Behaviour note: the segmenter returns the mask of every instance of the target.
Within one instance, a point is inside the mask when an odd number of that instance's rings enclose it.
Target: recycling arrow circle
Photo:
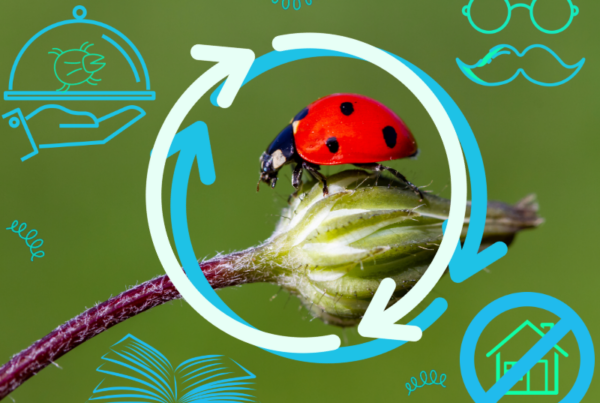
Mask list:
[[[162,177],[169,148],[181,123],[193,105],[215,84],[223,78],[215,69],[215,65],[186,90],[170,112],[158,135],[150,162],[147,181],[147,210],[151,234],[158,254],[170,278],[186,300],[213,324],[234,337],[291,359],[321,363],[335,363],[355,361],[377,356],[402,345],[405,341],[380,339],[350,347],[336,348],[332,338],[340,339],[333,335],[305,339],[284,337],[261,332],[248,325],[230,310],[221,309],[224,304],[208,284],[198,268],[199,276],[185,276],[168,241],[162,211],[161,195]],[[339,56],[363,59],[379,66],[397,78],[411,90],[429,112],[441,135],[448,157],[452,182],[452,203],[443,241],[432,263],[422,279],[417,284],[400,302],[406,314],[422,301],[443,274],[458,244],[466,210],[466,173],[459,139],[455,129],[466,120],[456,105],[436,82],[416,67],[398,57],[359,41],[339,36],[322,34],[293,34],[275,38],[274,47],[280,52],[272,52],[256,60],[246,78],[246,82],[261,73],[284,63],[305,58],[323,56]],[[447,306],[445,299],[438,298],[409,324],[425,329],[435,321],[445,310]],[[183,222],[175,235],[189,244],[184,252],[177,246],[184,268],[198,267],[187,233],[187,222]],[[179,191],[184,198],[187,190],[174,187],[174,191]],[[314,339],[314,343],[303,343],[307,339]]]

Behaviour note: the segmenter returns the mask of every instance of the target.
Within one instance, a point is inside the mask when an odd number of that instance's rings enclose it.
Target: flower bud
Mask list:
[[[449,217],[450,201],[427,193],[422,200],[412,191],[399,182],[358,170],[350,170],[328,177],[329,195],[324,197],[320,183],[304,185],[303,189],[309,190],[292,199],[290,206],[285,209],[273,235],[262,245],[254,250],[253,262],[268,273],[266,280],[279,284],[292,293],[298,295],[312,314],[329,323],[345,327],[358,325],[380,283],[385,278],[392,278],[397,285],[392,302],[398,300],[410,290],[422,276],[435,256],[443,236],[442,223]],[[541,221],[536,215],[537,207],[532,196],[513,206],[496,202],[489,202],[483,243],[483,247],[498,241],[510,242],[518,231],[539,225]],[[467,228],[466,224],[462,234],[464,240]]]

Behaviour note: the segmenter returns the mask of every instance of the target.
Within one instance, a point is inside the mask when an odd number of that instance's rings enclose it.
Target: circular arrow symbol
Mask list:
[[[274,47],[281,52],[272,52],[253,62],[253,53],[246,49],[235,49],[196,45],[191,52],[199,60],[222,61],[206,72],[187,89],[172,109],[159,133],[151,159],[147,182],[147,207],[151,233],[160,259],[171,280],[189,303],[208,320],[222,330],[239,339],[290,358],[313,362],[348,362],[376,356],[404,344],[404,340],[419,339],[421,333],[445,311],[447,305],[444,299],[437,299],[409,325],[392,324],[411,311],[429,292],[443,274],[459,242],[466,208],[466,172],[455,127],[466,124],[466,120],[456,105],[437,83],[416,67],[398,57],[364,43],[348,38],[323,34],[294,34],[275,38]],[[186,158],[177,165],[173,184],[172,201],[172,219],[177,248],[189,278],[183,273],[169,244],[162,215],[161,188],[165,162],[176,131],[191,108],[210,88],[225,77],[230,76],[213,95],[212,100],[225,108],[229,106],[242,85],[263,72],[290,61],[316,56],[339,56],[359,58],[377,65],[404,83],[425,106],[439,130],[449,159],[452,182],[452,203],[444,241],[426,273],[409,294],[385,312],[388,322],[385,327],[373,320],[365,326],[361,323],[361,332],[371,337],[385,337],[396,340],[377,340],[357,346],[339,348],[339,339],[336,335],[308,338],[293,338],[274,335],[257,330],[244,322],[223,303],[205,279],[198,265],[189,239],[186,211],[187,182],[194,158]],[[478,220],[484,225],[486,205],[485,175],[483,177],[483,218]],[[199,166],[202,182],[205,176],[214,180],[214,172],[205,172],[209,168]],[[210,152],[207,128],[205,144]],[[471,226],[475,226],[476,217],[472,217]],[[197,124],[194,129],[203,131]],[[469,128],[467,135],[473,136]]]

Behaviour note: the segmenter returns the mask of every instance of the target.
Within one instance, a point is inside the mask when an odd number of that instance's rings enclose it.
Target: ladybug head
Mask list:
[[[293,131],[293,127],[291,124],[286,126],[263,153],[260,158],[260,178],[259,183],[264,182],[268,184],[273,188],[276,186],[278,171],[285,165],[293,161],[294,161],[296,155]]]
[[[278,177],[277,179],[278,172],[280,168],[274,168],[278,165],[274,161],[274,157],[266,152],[263,152],[260,158],[261,170],[260,175],[259,186],[260,182],[264,182],[268,184],[273,188],[275,187]],[[257,192],[259,188],[257,185]],[[278,157],[278,155],[275,156]]]

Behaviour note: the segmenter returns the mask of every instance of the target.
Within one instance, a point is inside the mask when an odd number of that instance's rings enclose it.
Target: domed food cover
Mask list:
[[[101,22],[86,19],[87,11],[83,6],[76,6],[73,10],[73,19],[58,22],[43,29],[37,33],[22,47],[12,66],[7,90],[4,94],[4,100],[61,101],[77,100],[82,101],[117,100],[130,101],[155,100],[155,92],[150,90],[150,80],[147,67],[141,54],[130,39],[114,28]]]

